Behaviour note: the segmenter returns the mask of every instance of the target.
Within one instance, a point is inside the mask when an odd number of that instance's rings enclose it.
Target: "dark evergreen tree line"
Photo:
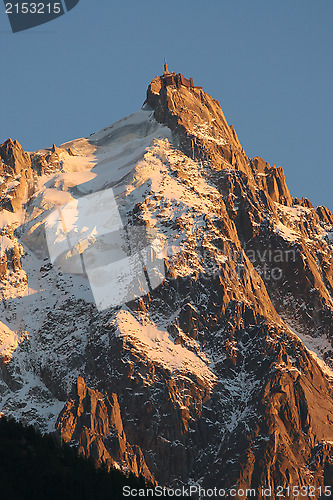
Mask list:
[[[122,492],[125,485],[129,485],[134,489],[147,488],[143,478],[138,478],[133,475],[128,476],[117,470],[108,471],[106,467],[96,468],[93,462],[78,456],[77,451],[67,445],[59,446],[51,435],[43,435],[31,426],[24,426],[12,419],[2,417],[0,421],[0,498],[6,500],[117,500],[123,498]]]

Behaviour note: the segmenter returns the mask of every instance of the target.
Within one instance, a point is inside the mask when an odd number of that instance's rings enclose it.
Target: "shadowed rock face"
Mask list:
[[[332,213],[325,207],[313,208],[308,200],[293,200],[286,185],[284,171],[260,159],[247,157],[232,126],[228,126],[218,102],[201,90],[172,86],[164,87],[159,76],[149,85],[146,103],[157,121],[172,129],[173,145],[159,137],[127,176],[127,188],[117,196],[120,205],[125,208],[128,226],[140,224],[176,241],[181,235],[181,251],[166,261],[166,280],[148,295],[119,308],[98,313],[93,305],[83,300],[63,299],[61,277],[45,269],[45,279],[57,278],[62,299],[49,310],[31,340],[22,342],[22,351],[29,353],[32,345],[42,346],[42,355],[30,362],[50,395],[65,403],[55,425],[59,440],[76,444],[82,454],[169,486],[198,481],[205,487],[258,489],[258,498],[262,498],[261,487],[305,485],[318,487],[331,484],[333,451],[333,400],[328,368],[318,362],[311,348],[332,367],[333,311]],[[13,356],[1,369],[17,392],[20,387],[20,366]],[[107,136],[93,138],[92,144],[105,146],[120,130],[116,128]],[[36,174],[45,173],[46,156],[40,157]],[[52,148],[51,169],[56,169],[58,149]],[[141,190],[139,198],[131,197],[131,188]]]

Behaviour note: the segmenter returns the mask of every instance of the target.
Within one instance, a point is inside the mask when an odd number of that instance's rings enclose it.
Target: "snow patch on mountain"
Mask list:
[[[0,357],[10,358],[12,353],[14,352],[18,345],[20,340],[20,337],[18,333],[12,330],[6,325],[4,321],[0,321]]]
[[[288,227],[281,222],[278,222],[275,227],[275,232],[280,235],[283,239],[291,243],[295,243],[300,237],[299,234]]]
[[[179,344],[175,344],[173,340],[168,332],[160,329],[155,324],[147,324],[143,325],[128,311],[123,309],[117,313],[115,321],[118,329],[117,334],[129,343],[131,351],[133,349],[139,352],[140,356],[144,355],[170,372],[176,372],[185,375],[190,373],[196,377],[205,381],[212,387],[217,381],[216,375],[211,371],[209,367],[198,355]]]
[[[9,389],[0,380],[0,390],[2,394],[0,401],[0,414],[9,415],[27,424],[35,426],[46,433],[53,432],[57,418],[64,405],[64,402],[57,400],[46,387],[38,376],[35,376],[31,370],[30,372],[25,372],[23,384],[14,391]]]
[[[4,210],[0,212],[0,231],[4,229],[8,226],[10,226],[14,227],[18,225],[20,221],[19,215],[15,213],[10,212],[6,210]]]
[[[318,337],[312,337],[309,335],[303,334],[296,330],[292,328],[288,325],[289,330],[301,341],[307,350],[310,354],[315,360],[320,367],[323,373],[333,382],[333,371],[327,364],[324,360],[325,353],[331,351],[332,347],[328,340],[322,335]]]
[[[192,132],[195,136],[199,138],[207,141],[216,143],[217,145],[222,146],[226,145],[227,143],[226,139],[220,134],[216,137],[213,135],[214,131],[214,126],[207,123],[202,123],[200,124],[194,124],[193,127]]]

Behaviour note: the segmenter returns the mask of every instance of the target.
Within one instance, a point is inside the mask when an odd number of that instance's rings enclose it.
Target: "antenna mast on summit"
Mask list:
[[[169,74],[169,72],[167,62],[165,57],[164,59],[164,75]]]

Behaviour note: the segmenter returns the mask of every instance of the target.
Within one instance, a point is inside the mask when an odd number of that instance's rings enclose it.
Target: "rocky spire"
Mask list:
[[[170,74],[169,73],[167,62],[165,57],[164,60],[164,75]]]

